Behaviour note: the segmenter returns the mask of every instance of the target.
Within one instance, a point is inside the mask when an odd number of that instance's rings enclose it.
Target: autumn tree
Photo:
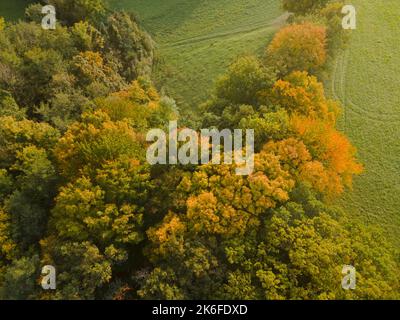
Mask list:
[[[52,298],[83,299],[94,298],[98,288],[110,283],[113,268],[127,263],[129,258],[134,258],[136,245],[144,239],[143,220],[145,209],[152,187],[148,165],[144,163],[142,153],[143,146],[141,139],[125,121],[111,121],[107,114],[102,111],[98,111],[91,114],[84,114],[81,122],[72,125],[56,147],[57,161],[62,174],[68,183],[61,188],[59,193],[55,198],[55,204],[49,224],[49,236],[41,242],[44,255],[44,263],[50,263],[60,269],[61,275],[58,293]]]
[[[140,26],[133,13],[107,11],[102,0],[47,0],[56,7],[61,23],[51,32],[42,30],[40,4],[27,7],[25,22],[12,23],[0,21],[0,60],[0,299],[382,299],[398,299],[400,290],[398,251],[385,239],[380,230],[365,226],[332,204],[351,185],[353,177],[361,173],[362,168],[356,157],[356,150],[345,135],[335,128],[341,105],[325,96],[323,85],[316,76],[339,39],[335,38],[339,4],[320,0],[283,1],[285,9],[295,13],[290,25],[278,32],[267,50],[267,59],[261,60],[253,56],[240,56],[219,79],[209,100],[200,106],[203,128],[234,129],[255,129],[254,172],[248,176],[236,175],[237,165],[149,165],[146,161],[146,134],[150,128],[166,129],[170,120],[179,119],[179,111],[174,100],[158,92],[150,80],[154,59],[154,42]],[[57,291],[40,290],[40,267],[47,264],[55,266],[57,271]],[[340,286],[342,265],[353,265],[357,270],[357,290],[344,291]]]
[[[350,37],[350,31],[342,28],[342,20],[343,18],[342,9],[344,5],[344,1],[339,0],[335,1],[330,1],[323,7],[300,14],[289,17],[290,23],[297,24],[311,23],[319,25],[324,25],[326,28],[326,46],[328,59],[334,57],[340,49],[344,49]]]
[[[47,298],[85,299],[97,297],[99,289],[104,292],[116,287],[121,280],[115,277],[115,272],[129,269],[133,260],[139,266],[146,262],[142,260],[141,246],[145,238],[145,226],[148,220],[153,218],[147,214],[152,211],[151,206],[157,193],[156,184],[149,165],[145,159],[146,142],[143,135],[151,125],[161,126],[166,124],[173,112],[158,94],[149,81],[139,79],[123,90],[95,100],[96,110],[83,114],[80,121],[71,125],[55,147],[56,162],[65,183],[54,200],[55,204],[52,210],[47,237],[41,242],[43,254],[43,263],[55,265],[61,273],[58,293]]]
[[[9,300],[25,300],[29,299],[32,300],[37,298],[40,290],[36,282],[40,272],[40,260],[37,254],[31,256],[27,255],[17,259],[14,259],[10,265],[8,265],[1,277],[3,279],[0,283],[0,299]]]
[[[126,84],[121,76],[114,70],[106,64],[102,56],[98,52],[88,51],[84,51],[73,57],[73,65],[72,67],[77,78],[79,85],[87,89],[92,98],[100,96],[105,96],[112,92],[122,89]]]
[[[53,210],[50,222],[51,235],[41,242],[44,254],[43,263],[49,263],[57,267],[59,274],[58,291],[55,296],[66,299],[91,299],[95,297],[95,290],[110,283],[113,270],[128,268],[129,261],[136,258],[138,249],[137,245],[144,239],[143,224],[146,204],[152,187],[148,168],[136,161],[125,158],[105,163],[97,171],[95,176],[83,175],[61,189],[59,194],[55,199],[56,204]]]
[[[278,110],[279,106],[272,105],[271,99],[271,91],[276,80],[276,75],[272,68],[265,67],[260,60],[253,56],[243,56],[233,62],[226,73],[217,82],[215,92],[213,97],[211,98],[200,107],[203,114],[202,127],[216,127],[220,129],[251,128],[255,130],[256,137],[256,150],[258,151],[265,142],[272,138],[281,138],[287,134],[288,117],[284,110]]]
[[[26,120],[18,120],[12,117],[0,117],[0,269],[2,273],[0,280],[0,287],[4,298],[18,299],[31,298],[34,292],[37,273],[39,241],[45,234],[52,201],[55,194],[58,179],[53,161],[52,151],[59,137],[58,131],[47,124],[41,124]]]
[[[133,15],[125,13],[110,12],[103,19],[94,21],[86,19],[75,21],[67,26],[61,24],[51,32],[43,29],[35,17],[37,6],[31,6],[27,11],[27,22],[9,23],[0,34],[0,90],[7,91],[19,106],[26,109],[27,116],[31,119],[48,122],[64,132],[83,112],[93,107],[92,98],[106,96],[125,87],[140,76],[149,76],[152,68],[154,47],[150,36],[139,27]],[[96,6],[97,1],[57,1],[71,11],[69,6]],[[72,12],[79,13],[75,8]]]
[[[296,70],[314,72],[319,68],[324,65],[327,57],[326,46],[326,27],[313,24],[309,22],[301,24],[296,24],[290,25],[280,30],[269,45],[267,49],[267,63],[277,68],[282,76]]]

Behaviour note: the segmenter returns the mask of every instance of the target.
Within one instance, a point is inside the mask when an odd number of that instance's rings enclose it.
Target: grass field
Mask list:
[[[357,30],[353,31],[352,39],[349,47],[339,58],[334,70],[330,89],[334,97],[339,98],[346,107],[340,124],[343,130],[358,148],[359,157],[365,166],[365,173],[356,179],[353,192],[348,192],[342,202],[347,211],[355,214],[367,222],[383,226],[388,232],[388,236],[400,244],[400,136],[400,53],[399,49],[400,19],[400,2],[396,0],[375,1],[355,0],[350,2],[357,8],[358,22]]]
[[[163,61],[160,76],[164,79],[169,94],[180,102],[186,101],[186,106],[190,105],[190,109],[195,108],[197,104],[207,97],[208,92],[213,86],[214,81],[239,54],[262,52],[274,33],[284,21],[278,0],[142,0],[109,0],[110,5],[117,8],[130,9],[136,12],[146,28],[157,42]]]

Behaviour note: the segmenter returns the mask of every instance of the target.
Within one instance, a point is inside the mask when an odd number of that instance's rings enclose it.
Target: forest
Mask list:
[[[18,20],[0,17],[0,299],[23,300],[127,300],[150,299],[269,300],[400,299],[400,251],[383,225],[368,222],[342,204],[353,190],[354,181],[369,172],[353,141],[342,128],[347,101],[331,94],[328,85],[335,82],[332,71],[343,50],[349,47],[354,31],[342,29],[344,0],[285,0],[264,2],[280,18],[273,24],[253,26],[258,38],[262,35],[261,49],[228,58],[214,70],[222,70],[220,75],[208,74],[207,65],[202,73],[170,67],[180,63],[174,55],[181,44],[184,59],[189,47],[200,45],[182,41],[169,48],[161,38],[173,39],[173,28],[165,33],[149,32],[158,22],[143,21],[132,6],[127,10],[102,0],[47,0],[42,2],[26,1],[23,16]],[[237,164],[150,164],[145,157],[148,148],[147,133],[155,128],[168,132],[170,121],[178,121],[180,129],[254,130],[254,170],[248,175],[236,175]],[[353,266],[357,271],[357,290],[342,289],[342,266]],[[43,5],[53,5],[57,13],[57,26],[53,31],[42,28]],[[43,266],[55,266],[57,287],[54,291],[41,287]],[[182,23],[181,30],[192,30],[193,25]],[[217,37],[230,44],[216,28]],[[198,35],[211,49],[215,45]]]

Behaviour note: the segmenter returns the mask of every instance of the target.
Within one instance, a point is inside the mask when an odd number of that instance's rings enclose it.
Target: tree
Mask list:
[[[243,104],[252,105],[257,104],[260,93],[267,88],[272,86],[275,80],[275,76],[273,72],[262,65],[259,60],[254,57],[248,56],[244,56],[235,61],[229,68],[227,73],[219,79],[216,85],[216,94],[218,98],[229,101],[234,104]]]
[[[41,242],[44,254],[43,263],[53,265],[57,267],[57,290],[53,292],[41,292],[38,296],[42,299],[58,299],[62,300],[95,299],[97,290],[109,282],[112,276],[112,271],[109,261],[99,251],[97,247],[88,242],[69,242],[59,243],[56,238],[49,237]]]
[[[221,76],[217,82],[214,96],[200,107],[203,114],[202,127],[216,127],[220,129],[251,128],[255,129],[256,135],[256,150],[259,151],[260,147],[270,138],[281,130],[282,136],[286,131],[284,123],[286,122],[284,113],[276,113],[278,110],[271,104],[271,90],[276,80],[275,72],[270,68],[265,67],[256,57],[250,56],[245,56],[239,58],[232,63],[225,75]]]
[[[341,11],[343,7],[343,2],[338,1],[336,2],[328,3],[325,8],[321,9],[318,15],[322,17],[322,19],[327,27],[327,45],[329,54],[332,55],[336,50],[344,48],[349,39],[349,33],[344,30],[341,23],[343,18]]]
[[[65,66],[62,62],[62,56],[56,51],[51,49],[47,50],[39,47],[34,47],[24,53],[22,60],[21,75],[25,82],[23,87],[20,88],[20,95],[24,94],[24,101],[29,105],[36,105],[43,101],[49,100],[52,90],[53,75],[65,72]]]
[[[313,24],[309,22],[301,24],[296,24],[290,25],[280,30],[269,45],[267,49],[267,63],[277,68],[281,75],[286,75],[296,70],[301,71],[315,72],[319,68],[324,65],[327,56],[326,47],[326,27]]]
[[[326,99],[323,85],[315,76],[311,76],[306,72],[295,71],[287,76],[282,80],[278,80],[274,85],[271,91],[271,96],[270,98],[273,104],[278,105],[286,110],[291,114],[296,114],[305,116],[311,118],[320,118],[334,125],[340,112],[340,108],[338,103],[330,99]]]
[[[83,112],[93,107],[92,98],[107,96],[126,87],[140,75],[149,75],[152,69],[153,57],[153,43],[150,36],[139,27],[131,14],[115,12],[106,17],[92,20],[83,19],[84,21],[74,19],[68,27],[61,25],[51,32],[43,30],[36,16],[38,7],[34,5],[27,9],[27,22],[10,23],[0,34],[0,89],[8,92],[15,100],[16,104],[26,109],[26,115],[30,119],[48,122],[64,132],[70,124],[77,120]],[[62,8],[61,12],[69,12],[73,15],[83,14],[86,9],[93,13],[92,8],[99,8],[100,1],[78,0],[71,1],[53,0]],[[7,110],[0,111],[2,115],[9,115],[16,107],[11,105]]]
[[[237,239],[238,243],[258,228],[261,216],[274,207],[288,199],[288,193],[295,184],[289,173],[284,170],[280,164],[277,157],[265,153],[256,158],[255,173],[252,177],[246,178],[235,174],[235,167],[226,165],[222,166],[205,165],[198,168],[195,172],[184,175],[179,186],[173,196],[175,202],[170,213],[166,215],[159,227],[149,228],[148,234],[151,244],[148,250],[149,258],[157,267],[145,283],[139,294],[147,298],[156,296],[161,297],[167,293],[172,297],[179,297],[187,299],[198,296],[206,298],[215,298],[222,280],[227,271],[225,262],[226,256],[226,250],[225,243],[230,239]],[[158,278],[159,283],[154,282]]]
[[[20,108],[17,104],[15,100],[9,92],[0,89],[0,117],[8,116],[12,116],[19,120],[21,120],[26,116],[25,111],[25,110]]]
[[[46,2],[56,7],[57,16],[63,23],[70,26],[77,22],[84,21],[98,22],[105,16],[106,12],[105,4],[103,0],[47,0]]]
[[[41,124],[28,120],[18,120],[12,117],[0,117],[0,124],[0,269],[2,273],[0,280],[1,294],[4,299],[31,299],[35,297],[36,279],[38,272],[38,264],[39,260],[38,253],[39,241],[44,236],[52,201],[57,186],[57,178],[52,160],[52,153],[54,146],[58,139],[58,131],[47,124]]]
[[[2,209],[0,209],[0,270],[3,276],[8,267],[8,264],[14,259],[16,252],[16,243],[13,241],[11,231],[11,222],[10,215]],[[5,170],[2,170],[0,174],[1,184],[2,189],[1,191],[3,194],[4,190]],[[0,288],[3,281],[2,277],[0,277]],[[11,190],[11,181],[8,181],[9,185],[8,186]]]
[[[116,160],[122,155],[139,160],[145,160],[145,135],[148,128],[166,126],[169,120],[176,116],[173,107],[158,95],[155,89],[148,80],[140,78],[129,86],[104,98],[96,98],[95,103],[95,111],[83,113],[81,120],[70,125],[67,131],[57,144],[55,152],[62,175],[66,178],[70,179],[77,176],[83,169],[92,171],[106,161]]]
[[[53,210],[51,221],[52,228],[58,240],[89,241],[106,253],[111,258],[117,262],[124,262],[127,258],[127,246],[139,243],[143,238],[143,232],[141,228],[143,221],[144,208],[152,186],[148,168],[137,161],[126,159],[115,160],[104,164],[93,178],[86,176],[79,177],[73,182],[62,188],[55,200],[56,204]]]
[[[244,192],[232,201],[230,187],[233,181],[229,178],[228,190],[224,191],[226,173],[210,175],[204,174],[207,170],[201,169],[196,173],[201,179],[183,180],[179,189],[189,191],[186,198],[177,198],[183,206],[179,213],[169,213],[158,227],[152,228],[147,233],[152,244],[147,252],[156,266],[143,283],[139,295],[145,298],[174,299],[190,299],[200,296],[206,299],[359,299],[398,298],[399,278],[395,254],[389,244],[377,230],[369,230],[348,219],[338,208],[328,206],[319,201],[311,191],[303,185],[291,188],[290,199],[283,197],[277,202],[272,201],[271,194],[265,189],[251,189],[248,197],[256,196],[251,219],[246,214],[248,208],[245,201],[242,207],[235,205],[248,196]],[[346,291],[341,288],[341,269],[344,264],[353,264],[357,269],[357,291]],[[242,190],[247,190],[245,182]],[[202,186],[196,184],[202,180]]]
[[[93,90],[93,86],[102,86],[103,88],[100,95],[96,91],[93,97],[104,95],[108,95],[109,93],[117,91],[121,89],[126,85],[122,77],[106,63],[100,53],[89,51],[84,51],[73,57],[73,64],[74,72],[81,86],[87,88],[89,92]]]
[[[75,79],[69,72],[70,60],[74,54],[75,50],[72,46],[72,41],[66,28],[60,27],[52,32],[45,32],[39,24],[19,22],[8,27],[0,38],[4,49],[0,55],[0,87],[9,92],[18,104],[26,109],[27,116],[31,119],[39,119],[38,112],[44,118],[51,123],[58,118],[57,122],[62,128],[70,118],[80,114],[79,109],[75,104],[71,109],[54,110],[59,107],[56,100],[62,94],[74,96],[83,94],[75,89]],[[69,101],[77,101],[72,97]]]
[[[86,21],[82,21],[74,24],[71,29],[71,35],[73,39],[75,47],[81,52],[88,52],[86,51],[98,52],[104,49],[105,41],[104,37],[99,30],[98,30],[92,25]]]
[[[145,134],[149,128],[167,128],[170,120],[177,118],[179,113],[174,100],[166,96],[160,96],[148,78],[139,77],[139,78],[123,89],[110,95],[105,98],[96,98],[95,103],[97,108],[107,113],[112,121],[126,121],[137,132]]]
[[[61,273],[60,292],[50,295],[46,298],[86,299],[96,297],[97,291],[101,290],[104,295],[126,289],[126,277],[112,278],[114,272],[134,271],[133,260],[137,269],[146,262],[141,253],[141,246],[145,236],[146,221],[151,220],[147,213],[152,211],[151,205],[155,194],[155,186],[150,167],[144,160],[145,143],[143,134],[152,122],[157,125],[157,121],[168,122],[169,112],[160,111],[165,107],[151,83],[143,79],[139,79],[123,90],[112,94],[105,98],[98,98],[95,102],[97,109],[83,114],[80,122],[73,123],[56,145],[55,154],[58,166],[66,184],[61,187],[58,194],[54,199],[55,204],[50,217],[47,238],[41,242],[44,254],[43,263],[49,263],[56,266]],[[82,281],[84,286],[77,286]],[[90,268],[90,272],[82,268]]]
[[[151,191],[153,187],[147,165],[142,165],[137,161],[123,157],[117,160],[103,162],[92,178],[90,175],[84,175],[62,188],[55,200],[55,204],[49,224],[50,235],[41,243],[44,256],[43,264],[51,264],[57,267],[58,273],[58,291],[48,298],[73,299],[94,299],[97,288],[103,288],[112,284],[111,279],[114,270],[127,270],[131,261],[137,259],[138,245],[144,238],[144,215]]]
[[[360,174],[363,170],[363,166],[355,160],[356,149],[344,135],[338,131],[330,124],[320,120],[301,117],[293,117],[292,122],[293,128],[305,144],[316,161],[303,167],[301,171],[303,176],[318,189],[332,198],[340,194],[344,191],[344,187],[351,187],[354,175]]]

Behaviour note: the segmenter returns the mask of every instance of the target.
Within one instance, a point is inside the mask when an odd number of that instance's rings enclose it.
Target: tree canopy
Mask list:
[[[245,55],[238,57],[217,81],[209,99],[199,106],[203,128],[234,129],[255,129],[255,151],[254,172],[247,176],[236,175],[236,164],[168,165],[150,165],[146,160],[146,133],[153,128],[167,129],[170,120],[185,120],[174,100],[152,81],[155,52],[155,44],[131,13],[110,11],[101,0],[49,0],[60,12],[61,24],[51,32],[41,29],[38,3],[27,7],[25,21],[0,23],[0,298],[7,299],[396,299],[400,293],[399,253],[378,228],[364,225],[335,204],[337,199],[351,187],[353,179],[364,171],[356,149],[336,125],[342,106],[327,96],[319,72],[342,39],[334,37],[337,4],[326,5],[326,1],[283,1],[284,8],[296,14],[292,22],[278,32],[266,49],[264,57]],[[357,270],[357,290],[344,291],[340,286],[342,265],[353,265]],[[44,290],[39,286],[43,265],[53,265],[57,271],[57,290]]]
[[[306,22],[301,24],[292,24],[280,30],[269,45],[267,49],[267,59],[272,61],[270,63],[278,69],[280,74],[285,75],[295,71],[315,71],[325,63],[327,58],[326,45],[326,27],[313,24],[309,22]]]

